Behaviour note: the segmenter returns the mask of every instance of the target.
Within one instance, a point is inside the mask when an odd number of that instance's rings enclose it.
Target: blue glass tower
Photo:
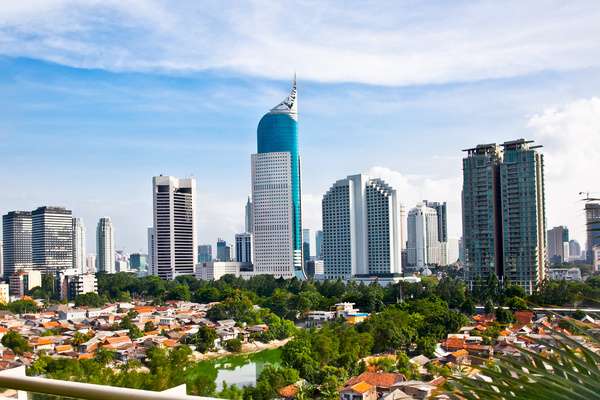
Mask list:
[[[291,156],[292,213],[292,240],[295,257],[295,275],[299,278],[305,277],[302,267],[302,241],[300,163],[299,150],[297,112],[297,96],[296,79],[294,78],[293,85],[288,97],[262,117],[257,128],[257,153],[289,152]]]

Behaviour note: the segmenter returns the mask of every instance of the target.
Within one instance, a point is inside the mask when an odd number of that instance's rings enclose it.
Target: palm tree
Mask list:
[[[452,390],[449,394],[456,399],[475,399],[506,400],[513,399],[526,400],[533,399],[572,400],[587,400],[600,399],[600,356],[589,348],[560,332],[556,331],[551,333],[554,340],[536,340],[537,343],[546,347],[546,351],[540,353],[524,348],[517,347],[521,357],[509,356],[500,356],[495,362],[481,368],[480,372],[484,379],[476,379],[464,375],[451,381],[449,385]],[[586,340],[595,347],[600,348],[600,341],[589,334],[585,334]]]

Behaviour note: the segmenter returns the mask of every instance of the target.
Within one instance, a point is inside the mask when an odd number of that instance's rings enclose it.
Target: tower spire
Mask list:
[[[294,76],[291,89],[289,94],[284,100],[271,110],[272,113],[290,113],[295,120],[297,113],[297,88],[296,73],[294,73]]]

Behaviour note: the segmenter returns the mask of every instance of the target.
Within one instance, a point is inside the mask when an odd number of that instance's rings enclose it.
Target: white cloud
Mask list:
[[[453,3],[448,6],[394,2],[358,2],[345,5],[312,1],[278,3],[259,1],[236,4],[198,2],[134,1],[27,0],[16,2],[4,2],[0,11],[0,53],[46,59],[70,65],[118,70],[152,70],[169,71],[228,70],[252,75],[287,79],[295,69],[303,79],[322,81],[344,81],[390,85],[439,83],[514,76],[551,69],[564,70],[599,66],[600,9],[594,1],[565,3],[547,0],[524,2]]]
[[[530,118],[528,125],[533,130],[536,141],[544,146],[543,151],[545,157],[546,201],[548,227],[560,225],[567,225],[574,236],[584,244],[585,240],[585,231],[583,205],[579,192],[592,192],[592,196],[600,197],[600,189],[598,175],[600,168],[600,158],[598,154],[600,147],[600,97],[577,100],[561,106],[548,109]]]

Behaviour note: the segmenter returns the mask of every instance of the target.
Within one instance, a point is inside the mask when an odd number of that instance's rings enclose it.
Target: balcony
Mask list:
[[[100,400],[130,400],[134,399],[139,400],[218,400],[214,398],[187,395],[185,384],[160,392],[84,383],[26,376],[25,365],[16,368],[0,371],[0,387],[15,390],[16,394],[11,397],[6,397],[7,393],[0,395],[0,400],[10,399],[25,400],[29,398],[28,393],[38,393],[66,397],[73,399]]]

